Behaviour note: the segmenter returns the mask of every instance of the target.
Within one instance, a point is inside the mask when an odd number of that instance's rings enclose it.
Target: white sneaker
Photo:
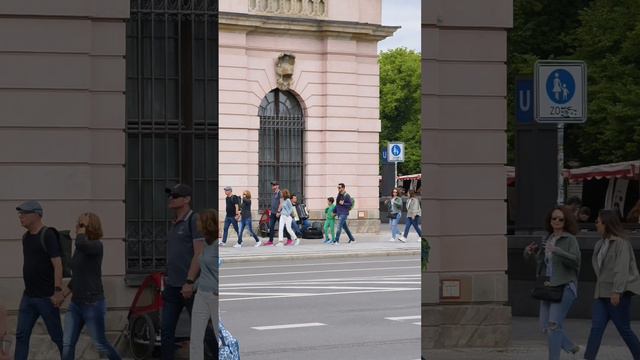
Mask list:
[[[283,246],[283,242],[279,242],[274,246],[281,247]]]
[[[395,242],[397,240],[393,238],[389,238],[391,239],[388,241],[393,242]]]
[[[221,241],[219,242],[219,246],[223,247],[226,246],[226,243]]]
[[[300,240],[301,239],[297,238],[294,243],[294,244],[292,245],[297,246],[300,244]]]
[[[408,242],[407,241],[405,237],[404,236],[400,236],[399,235],[398,240],[404,243]]]
[[[260,247],[262,245],[262,241],[260,240],[253,246],[256,247]]]
[[[242,246],[242,245],[238,243],[233,246],[235,248],[241,248]]]

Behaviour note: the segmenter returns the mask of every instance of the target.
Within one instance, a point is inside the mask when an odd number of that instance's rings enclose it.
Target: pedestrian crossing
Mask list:
[[[231,275],[235,281],[226,280],[220,284],[220,302],[260,300],[269,299],[310,297],[321,296],[335,296],[351,294],[365,294],[391,292],[421,291],[421,274],[411,274],[409,275],[384,275],[340,277],[332,276],[313,279],[270,280],[242,282],[242,275]],[[282,274],[275,273],[272,277]],[[249,275],[255,279],[255,274]]]

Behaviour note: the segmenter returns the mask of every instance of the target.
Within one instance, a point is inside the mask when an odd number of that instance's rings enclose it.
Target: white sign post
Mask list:
[[[394,162],[394,187],[397,186],[397,166],[398,162],[404,162],[405,154],[405,144],[402,142],[389,142],[388,145],[387,155],[388,157],[388,162]]]
[[[534,75],[535,97],[534,118],[539,123],[556,123],[558,128],[558,196],[557,200],[558,204],[564,204],[564,179],[562,174],[564,167],[564,126],[568,123],[584,123],[587,119],[587,69],[584,61],[536,61]]]

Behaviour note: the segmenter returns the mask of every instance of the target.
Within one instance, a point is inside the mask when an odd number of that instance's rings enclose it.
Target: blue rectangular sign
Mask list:
[[[518,79],[516,82],[516,96],[515,100],[516,110],[516,119],[518,123],[525,124],[533,123],[534,119],[534,114],[533,79]]]

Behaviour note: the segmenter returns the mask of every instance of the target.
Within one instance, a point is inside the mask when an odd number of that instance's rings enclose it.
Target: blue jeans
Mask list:
[[[571,307],[576,300],[576,296],[569,286],[565,285],[562,301],[558,303],[554,303],[546,301],[540,301],[540,324],[543,331],[547,334],[548,340],[548,360],[560,360],[560,355],[562,349],[566,352],[571,352],[576,346],[566,335],[563,328],[564,321]]]
[[[397,238],[400,234],[399,228],[398,225],[402,214],[401,213],[397,213],[395,217],[395,218],[390,219],[391,234],[393,239],[397,239]]]
[[[184,307],[186,307],[191,318],[194,296],[186,300],[181,293],[181,287],[166,286],[163,292],[163,304],[161,318],[162,323],[161,332],[161,359],[166,360],[173,360],[176,351],[175,336],[175,331],[179,317]],[[217,347],[217,341],[213,333],[211,326],[208,326],[205,335],[205,351],[213,352],[212,347]]]
[[[420,219],[421,221],[420,216],[416,215],[414,219],[407,217],[407,221],[405,225],[404,232],[404,236],[406,239],[408,235],[411,227],[412,226],[414,227],[417,233],[421,238],[422,236],[421,226]]]
[[[292,228],[298,237],[302,237],[302,232],[311,227],[311,224],[308,219],[304,219],[306,220],[302,220],[302,224],[301,225],[294,221],[292,223]]]
[[[278,219],[275,212],[271,212],[270,216],[269,231],[269,242],[273,243],[273,240],[275,232],[275,225]]]
[[[29,351],[29,343],[33,328],[38,318],[42,317],[51,339],[56,344],[62,356],[63,344],[63,333],[59,309],[54,306],[50,298],[34,298],[23,295],[20,303],[16,335],[15,360],[24,360],[28,359]]]
[[[234,218],[236,217],[230,217],[226,216],[225,219],[223,235],[223,240],[222,238],[223,243],[226,243],[227,241],[229,226],[232,225],[237,234],[239,234],[238,223],[238,221]]]
[[[253,229],[252,224],[252,218],[250,217],[241,220],[240,227],[239,238],[238,243],[241,244],[242,242],[242,235],[245,229],[246,228],[247,228],[251,236],[256,240],[256,244],[259,240],[256,234]]]
[[[344,229],[349,239],[349,241],[355,241],[355,240],[349,229],[347,222],[348,215],[344,214],[346,215],[339,215],[338,218],[339,220],[338,224],[338,228],[334,242],[335,243],[339,242],[340,237],[342,229]]]
[[[72,301],[65,316],[65,330],[63,342],[63,360],[75,360],[75,350],[82,328],[86,325],[89,334],[98,352],[102,355],[106,356],[111,360],[120,360],[121,358],[116,351],[107,340],[105,334],[105,325],[106,305],[105,300],[101,300],[94,303],[77,303]]]
[[[620,297],[620,302],[617,307],[612,305],[609,298],[599,298],[594,301],[592,309],[592,325],[585,353],[584,358],[590,360],[595,359],[601,344],[601,341],[609,320],[613,322],[617,330],[629,349],[632,355],[634,360],[640,359],[640,343],[637,336],[630,327],[631,311],[631,295],[625,295]]]

